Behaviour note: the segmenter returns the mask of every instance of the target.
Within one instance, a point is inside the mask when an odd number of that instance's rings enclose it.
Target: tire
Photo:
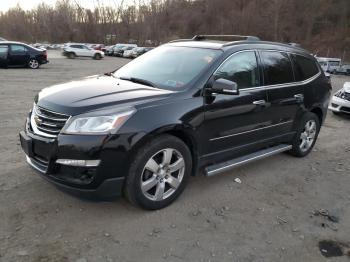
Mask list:
[[[303,115],[301,119],[295,136],[292,143],[292,149],[288,152],[292,155],[298,157],[303,157],[309,154],[314,146],[318,136],[320,129],[320,121],[317,115],[311,112],[308,112]]]
[[[33,59],[30,59],[28,63],[28,67],[32,69],[38,69],[40,66],[39,61],[37,59],[31,58]]]
[[[192,159],[190,150],[182,140],[170,135],[162,135],[149,142],[139,149],[134,156],[134,160],[131,164],[124,188],[125,195],[132,204],[139,206],[144,209],[151,210],[161,209],[169,205],[178,198],[184,189],[187,183],[188,177],[190,176],[192,167]],[[176,171],[168,171],[172,166]],[[172,156],[168,159],[166,155]]]
[[[75,59],[76,58],[76,54],[72,52],[70,53],[68,53],[67,56],[69,59]]]
[[[97,53],[93,56],[93,59],[98,60],[100,60],[102,58],[101,54]]]

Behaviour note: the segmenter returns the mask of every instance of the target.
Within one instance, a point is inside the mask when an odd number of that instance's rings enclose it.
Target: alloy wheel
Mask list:
[[[317,129],[317,125],[315,120],[311,120],[307,121],[304,127],[303,131],[300,136],[300,144],[299,146],[301,151],[304,152],[308,151],[311,147],[312,146],[316,136]]]
[[[155,154],[147,161],[142,173],[141,178],[141,189],[144,196],[150,200],[155,201],[160,201],[166,199],[175,193],[179,187],[183,179],[185,171],[185,164],[184,159],[180,152],[175,149],[171,148],[167,148],[159,151]]]
[[[29,67],[33,69],[34,69],[38,68],[39,64],[37,60],[33,59],[29,61]]]

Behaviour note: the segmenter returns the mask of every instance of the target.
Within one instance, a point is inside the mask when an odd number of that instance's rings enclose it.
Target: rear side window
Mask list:
[[[215,79],[223,78],[231,81],[236,82],[239,88],[246,88],[255,87],[260,85],[259,71],[256,57],[255,52],[251,51],[247,51],[239,53],[233,55],[222,64],[218,69],[214,75]]]
[[[26,52],[27,50],[24,46],[20,45],[11,45],[11,53],[21,54]]]
[[[319,71],[318,67],[315,61],[311,59],[299,55],[291,54],[291,56],[294,66],[294,70],[296,81],[302,81],[310,78],[316,75]]]
[[[265,85],[273,85],[294,82],[294,78],[292,68],[291,62],[287,54],[282,52],[272,51],[263,51],[259,54],[261,54],[262,64],[263,62]]]
[[[70,47],[73,48],[82,49],[84,48],[80,45],[71,45]]]

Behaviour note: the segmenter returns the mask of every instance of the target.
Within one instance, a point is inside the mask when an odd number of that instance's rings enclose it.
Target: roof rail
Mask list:
[[[288,45],[295,47],[300,47],[302,46],[298,43],[288,43]]]
[[[172,40],[168,42],[170,43],[183,42],[190,41],[194,41],[191,39],[175,39],[177,40]]]
[[[221,40],[227,38],[236,38],[245,40],[250,41],[260,41],[260,39],[258,37],[254,36],[233,35],[196,35],[191,39],[194,41],[212,40]],[[231,39],[226,39],[229,40],[233,40]]]

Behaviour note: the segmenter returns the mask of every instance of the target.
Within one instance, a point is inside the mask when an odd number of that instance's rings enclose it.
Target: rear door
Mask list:
[[[291,59],[288,53],[277,51],[264,51],[259,51],[264,73],[264,84],[267,91],[267,95],[270,106],[268,109],[268,113],[270,116],[270,124],[273,128],[271,134],[273,137],[277,137],[293,131],[293,121],[303,112],[304,92],[304,86],[296,81],[294,77]]]
[[[6,67],[8,64],[8,45],[6,45],[2,44],[1,46],[0,44],[0,67]]]
[[[10,67],[11,66],[20,66],[27,65],[28,62],[30,57],[28,50],[25,46],[18,44],[11,44],[10,46],[8,58]]]
[[[70,51],[72,51],[78,56],[84,56],[83,49],[82,45],[72,45],[69,47],[73,50]]]
[[[82,56],[88,57],[92,57],[94,53],[94,51],[88,47],[84,45],[80,46],[83,48],[81,50]]]

